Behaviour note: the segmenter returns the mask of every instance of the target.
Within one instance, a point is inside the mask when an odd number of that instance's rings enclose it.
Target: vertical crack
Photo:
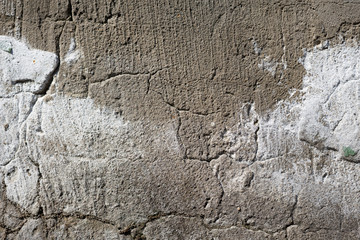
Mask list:
[[[179,143],[181,151],[183,152],[182,157],[185,160],[187,157],[187,151],[185,146],[180,135],[180,130],[182,123],[181,116],[179,111],[177,111],[178,119],[178,125],[176,131],[176,136],[177,140]]]
[[[73,21],[73,10],[71,0],[68,0],[68,4],[67,13],[69,16],[69,21]]]
[[[255,152],[254,157],[252,161],[253,162],[255,162],[256,161],[258,157],[257,158],[259,145],[258,142],[258,133],[260,129],[260,127],[261,126],[257,125],[256,129],[254,133],[255,147]],[[258,124],[258,120],[257,118],[254,123],[257,124]]]
[[[218,166],[216,167],[215,176],[218,181],[219,185],[221,189],[221,192],[219,197],[219,201],[216,209],[218,210],[217,215],[214,220],[214,223],[216,223],[216,222],[220,217],[222,210],[222,204],[225,193],[224,188],[222,184],[221,180],[219,176],[219,171]]]
[[[282,229],[286,231],[286,235],[287,235],[287,229],[291,226],[295,224],[294,219],[294,215],[298,202],[298,195],[295,195],[295,201],[291,209],[290,215],[291,217],[291,222],[284,227],[284,228]],[[287,237],[288,239],[288,236],[286,236]]]

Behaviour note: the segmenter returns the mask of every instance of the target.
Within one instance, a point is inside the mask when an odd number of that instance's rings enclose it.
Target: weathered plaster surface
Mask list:
[[[0,239],[296,239],[359,239],[360,188],[357,183],[360,176],[358,113],[359,89],[359,5],[354,1],[339,3],[327,1],[239,1],[142,2],[132,1],[7,1],[0,1],[0,154]]]
[[[308,72],[304,79],[304,99],[300,119],[299,138],[321,149],[325,148],[333,150],[343,154],[344,149],[348,147],[352,149],[357,153],[359,149],[359,119],[358,115],[359,111],[359,84],[360,78],[359,69],[360,49],[357,42],[351,44],[343,44],[325,49],[315,49],[311,52],[306,54],[303,65]],[[359,162],[359,157],[355,155],[350,160]]]
[[[360,78],[358,70],[360,53],[356,42],[349,42],[330,47],[318,47],[304,51],[304,56],[298,60],[304,65],[307,73],[304,77],[302,89],[293,90],[292,96],[300,93],[300,97],[294,97],[289,100],[278,103],[275,109],[262,116],[254,116],[259,119],[258,160],[264,160],[281,156],[288,153],[299,155],[309,146],[317,148],[310,150],[315,152],[319,150],[329,151],[333,156],[341,157],[345,160],[357,162],[358,141],[359,137],[358,122],[358,82]],[[354,151],[353,156],[345,156],[345,148],[350,148]]]
[[[27,45],[12,38],[5,36],[0,36],[0,49],[1,83],[0,94],[2,98],[7,97],[11,97],[18,93],[23,92],[39,93],[45,90],[51,80],[52,75],[58,64],[58,59],[55,54],[43,51],[30,49]]]

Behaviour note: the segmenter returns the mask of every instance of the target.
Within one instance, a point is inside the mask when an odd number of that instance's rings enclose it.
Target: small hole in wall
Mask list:
[[[319,45],[321,42],[321,40],[317,38],[314,40],[314,44],[316,45]]]
[[[14,172],[15,174],[16,168],[17,167],[12,166],[8,171],[6,174],[6,176],[10,177]]]
[[[43,215],[43,208],[40,206],[39,208],[38,215],[41,215],[39,216]]]
[[[117,112],[116,110],[114,114],[117,115],[122,115],[122,110],[118,110]]]

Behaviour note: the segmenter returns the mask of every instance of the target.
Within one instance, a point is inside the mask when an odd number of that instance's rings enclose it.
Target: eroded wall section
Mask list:
[[[360,188],[357,183],[360,177],[359,111],[360,55],[360,4],[356,1],[230,1],[125,1],[95,0],[19,1],[1,0],[0,8],[0,239],[350,239],[359,239]]]

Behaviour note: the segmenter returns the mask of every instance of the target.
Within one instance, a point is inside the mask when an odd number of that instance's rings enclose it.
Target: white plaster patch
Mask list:
[[[63,178],[68,175],[63,175],[66,168],[67,174],[74,174],[74,166],[90,163],[95,171],[106,168],[113,161],[120,163],[134,162],[146,156],[145,151],[166,151],[166,156],[181,154],[176,136],[176,125],[169,123],[155,126],[151,125],[143,126],[147,123],[143,121],[132,122],[126,121],[121,116],[111,109],[97,106],[91,98],[83,99],[71,98],[58,94],[48,95],[38,99],[29,115],[21,126],[19,147],[15,159],[2,168],[6,174],[5,179],[7,197],[30,213],[36,214],[39,208],[38,193],[39,170],[44,177],[51,168],[55,179],[61,178],[60,182],[69,180]],[[67,183],[59,189],[70,188],[66,192],[73,196],[78,194],[77,190],[71,183]],[[62,202],[62,198],[57,195],[48,200],[52,203],[56,199]],[[63,211],[78,211],[71,204]],[[145,131],[152,133],[148,138],[143,136]],[[81,199],[86,199],[86,192],[82,192]],[[37,163],[38,169],[32,162]]]
[[[0,36],[0,97],[10,97],[19,92],[27,92],[38,93],[44,90],[44,89],[49,83],[51,76],[58,64],[58,58],[56,54],[35,49],[31,49],[25,44],[11,37],[5,36]]]
[[[39,50],[31,49],[25,44],[11,37],[5,36],[0,36],[0,127],[0,166],[8,163],[14,158],[19,146],[19,130],[22,124],[30,113],[38,97],[35,93],[42,92],[49,83],[51,75],[57,67],[58,59],[56,55],[52,53]]]
[[[131,155],[134,159],[138,158],[141,153],[134,148],[132,148],[133,140],[130,136],[132,133],[132,126],[127,122],[123,121],[121,117],[117,115],[112,111],[105,108],[98,108],[91,99],[80,99],[72,98],[56,95],[49,95],[46,97],[40,98],[34,108],[26,123],[26,130],[22,131],[21,137],[27,144],[33,159],[38,161],[40,158],[57,154],[68,156],[94,159],[107,158],[105,159],[120,158]]]
[[[241,120],[240,124],[229,129],[224,132],[223,141],[230,146],[227,150],[228,155],[233,159],[237,161],[252,162],[255,160],[257,148],[256,140],[256,136],[258,129],[258,116],[253,106],[247,104],[244,105],[240,115]]]
[[[272,76],[275,76],[276,70],[278,66],[278,63],[272,60],[270,56],[266,56],[263,60],[262,58],[260,62],[258,65],[259,68],[263,70],[266,70],[272,74]]]
[[[124,160],[134,160],[144,157],[144,151],[166,151],[172,154],[180,154],[180,149],[178,141],[176,137],[176,126],[170,123],[156,126],[149,125],[145,128],[146,122],[141,121],[133,122],[126,121],[117,113],[113,110],[105,107],[98,107],[91,98],[83,99],[71,98],[61,95],[55,94],[53,95],[48,95],[39,99],[21,131],[20,137],[34,161],[38,161],[41,159],[46,159],[50,156],[57,155],[80,158],[98,160],[102,159],[107,160],[113,159]],[[144,141],[144,131],[149,131],[153,133],[149,138],[148,142]]]
[[[76,49],[76,43],[74,38],[72,38],[71,41],[68,52],[67,53],[65,56],[65,62],[70,65],[76,63],[81,56],[81,54],[80,50]]]
[[[272,111],[258,117],[259,119],[259,130],[257,136],[258,149],[256,159],[259,160],[264,160],[271,159],[288,155],[301,156],[306,143],[299,140],[298,135],[298,125],[300,108],[297,102],[293,101],[294,102],[279,102],[276,108]]]
[[[14,158],[19,146],[19,131],[21,124],[25,121],[27,117],[30,113],[35,102],[36,102],[37,96],[31,93],[20,93],[11,98],[0,98],[0,154],[0,166],[8,163]]]
[[[1,42],[0,43],[0,50],[3,51],[7,52],[8,53],[12,54],[12,44],[11,42],[3,41]]]
[[[37,167],[28,158],[24,158],[17,156],[20,144],[19,134],[19,130],[31,112],[38,98],[36,94],[43,91],[50,81],[51,76],[58,64],[58,57],[53,53],[32,49],[25,44],[13,38],[5,36],[0,36],[0,137],[0,165],[5,174],[6,194],[7,198],[16,203],[31,214],[37,214],[39,207],[37,192],[37,188],[39,175]]]
[[[284,54],[283,56],[280,63],[272,59],[272,57],[265,54],[263,58],[261,60],[260,58],[260,63],[258,65],[259,68],[265,71],[265,70],[271,73],[272,76],[275,76],[277,69],[280,68],[281,74],[283,73],[283,72],[287,67],[287,63]],[[260,56],[263,50],[262,48],[258,46],[257,42],[253,40],[252,42],[254,51],[258,56]],[[285,46],[284,48],[284,52],[285,54]],[[281,76],[282,79],[282,75]]]
[[[299,135],[300,139],[304,140],[321,149],[324,148],[336,150],[341,152],[347,148],[353,150],[355,154],[360,148],[360,131],[359,127],[360,119],[360,97],[359,93],[360,89],[360,47],[341,45],[325,50],[317,49],[307,53],[304,59],[304,66],[308,74],[304,77],[303,86],[304,97],[300,114]]]
[[[307,72],[303,80],[302,97],[278,103],[276,109],[259,117],[258,145],[257,160],[264,160],[287,155],[300,156],[306,147],[310,145],[320,150],[332,150],[347,160],[356,162],[360,160],[355,154],[360,150],[360,131],[359,127],[360,97],[360,47],[343,44],[331,48],[327,42],[313,49],[304,52],[304,57],[300,60]]]
[[[9,163],[5,168],[5,173],[6,194],[7,198],[17,203],[22,207],[29,212],[33,214],[37,214],[39,207],[38,199],[37,194],[37,187],[39,175],[37,167],[30,162],[29,159],[21,160],[23,159],[16,159]]]
[[[254,52],[258,55],[260,55],[262,51],[262,48],[259,47],[256,41],[253,40],[252,42],[254,50]]]

